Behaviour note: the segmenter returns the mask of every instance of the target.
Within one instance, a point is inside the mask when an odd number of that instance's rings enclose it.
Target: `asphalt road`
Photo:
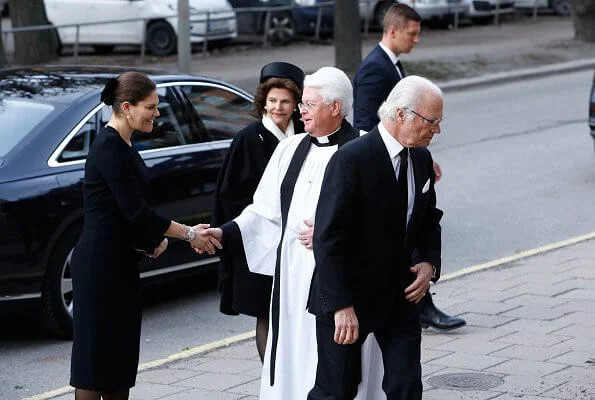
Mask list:
[[[595,230],[595,213],[592,208],[595,195],[595,155],[587,127],[587,104],[592,72],[586,71],[504,85],[450,93],[446,95],[445,120],[442,133],[430,147],[444,170],[444,178],[438,185],[439,206],[446,212],[443,221],[444,272],[448,272]],[[152,291],[145,312],[141,349],[141,362],[162,358],[175,352],[253,329],[253,320],[241,317],[233,318],[220,315],[217,308],[217,297],[210,277],[187,282],[182,286]],[[13,400],[68,385],[70,343],[54,341],[43,337],[27,322],[13,317],[3,320],[0,338],[0,399]]]

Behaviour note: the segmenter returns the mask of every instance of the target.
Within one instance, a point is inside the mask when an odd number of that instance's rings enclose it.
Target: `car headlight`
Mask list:
[[[311,6],[315,4],[316,2],[316,0],[295,0],[295,2],[297,5],[304,6]]]

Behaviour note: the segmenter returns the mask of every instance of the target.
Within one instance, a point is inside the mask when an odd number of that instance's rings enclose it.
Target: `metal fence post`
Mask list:
[[[316,41],[320,40],[321,18],[322,20],[322,6],[318,6],[317,13],[317,17],[315,31],[315,39]]]
[[[458,29],[459,27],[459,18],[460,20],[459,11],[457,10],[455,10],[454,16],[453,27],[454,29]]]
[[[262,44],[265,48],[268,44],[268,38],[271,20],[271,11],[267,9],[265,16],[265,18],[263,30],[263,37]]]
[[[146,37],[147,25],[147,21],[143,18],[142,22],[143,28],[141,35],[141,44],[140,42],[141,48],[141,55],[140,53],[141,62],[143,62],[145,57],[146,49]]]
[[[538,0],[534,0],[534,3],[532,16],[533,20],[536,20],[537,18]]]
[[[76,32],[74,50],[74,63],[77,64],[78,64],[79,43],[80,36],[80,26],[78,23],[76,26]]]
[[[210,13],[208,10],[206,15],[205,30],[205,34],[202,49],[202,57],[206,56],[208,49],[208,41],[209,31],[210,17]]]
[[[500,21],[499,22],[500,14],[500,0],[496,0],[496,5],[494,19],[494,25],[498,25]]]

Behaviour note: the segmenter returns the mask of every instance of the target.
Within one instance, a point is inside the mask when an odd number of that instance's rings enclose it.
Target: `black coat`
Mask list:
[[[212,226],[219,226],[230,221],[241,213],[245,207],[252,203],[254,194],[268,162],[279,142],[278,138],[264,127],[260,120],[241,130],[234,139],[232,143],[219,175],[216,190]],[[272,277],[249,272],[242,246],[238,251],[220,251],[219,278],[219,290],[221,294],[220,311],[225,314],[234,315],[240,313],[257,317],[268,317],[272,285]],[[296,133],[303,129],[303,125],[294,120],[294,128]]]
[[[404,240],[396,222],[398,218],[395,202],[400,200],[397,194],[397,179],[386,147],[377,129],[349,143],[337,151],[327,166],[316,214],[316,226],[314,232],[314,254],[316,263],[308,305],[310,312],[320,316],[353,305],[363,331],[371,331],[385,323],[397,301],[405,301],[404,289],[414,280],[414,275],[409,272],[409,266],[422,261],[429,261],[440,273],[441,233],[439,222],[443,213],[436,206],[432,160],[430,153],[424,148],[413,148],[410,152],[414,170],[415,188],[415,200],[412,214]],[[423,194],[422,189],[428,180],[430,186]]]
[[[149,181],[147,168],[137,151],[125,143],[113,128],[107,126],[97,137],[91,146],[85,167],[84,188],[84,224],[81,236],[74,250],[71,262],[73,291],[74,321],[71,373],[71,385],[78,388],[105,391],[122,390],[134,386],[138,364],[141,317],[140,276],[136,263],[142,257],[135,248],[151,251],[158,246],[170,224],[170,220],[158,215],[146,205],[145,194]]]
[[[377,113],[380,106],[386,99],[390,92],[399,81],[401,79],[393,63],[384,50],[377,44],[361,63],[354,78],[354,86],[353,90],[354,96],[354,127],[368,132],[378,124],[379,120]],[[400,72],[405,76],[404,70]]]

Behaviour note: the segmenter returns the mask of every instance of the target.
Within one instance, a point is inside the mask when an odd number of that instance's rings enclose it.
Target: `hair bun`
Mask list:
[[[115,93],[119,83],[116,78],[110,78],[106,83],[104,88],[101,94],[101,98],[100,98],[102,102],[109,106],[113,106],[115,99]]]

